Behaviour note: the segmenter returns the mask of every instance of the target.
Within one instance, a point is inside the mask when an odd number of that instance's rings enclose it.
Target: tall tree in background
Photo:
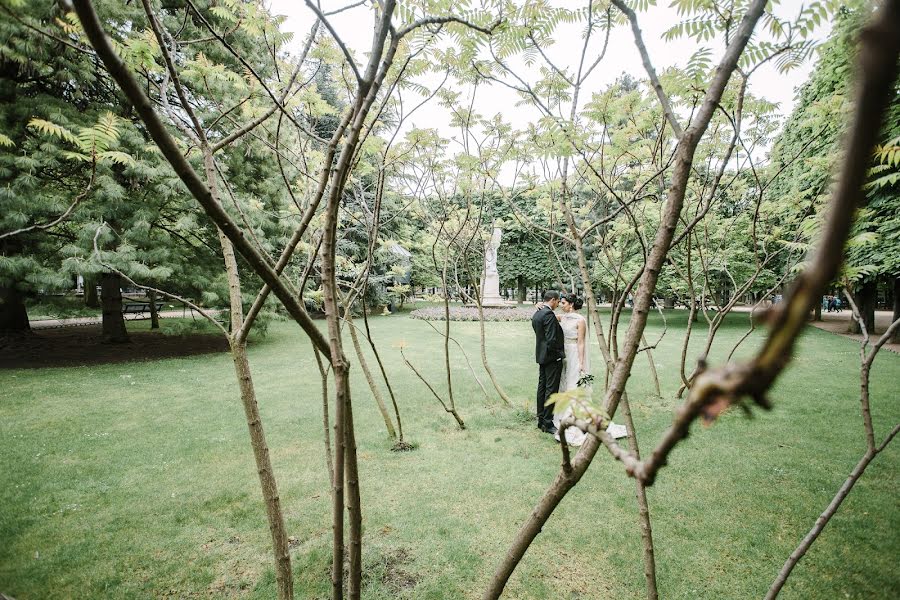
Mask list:
[[[848,115],[852,109],[853,65],[859,52],[859,33],[869,17],[867,3],[850,1],[836,13],[834,27],[828,41],[820,47],[818,60],[809,80],[800,89],[796,106],[773,148],[771,169],[784,171],[773,187],[772,197],[766,209],[780,217],[780,231],[800,231],[803,235],[795,244],[807,249],[821,229],[825,220],[824,205],[833,183],[834,166],[841,161],[843,124],[835,115]],[[848,257],[846,266],[833,284],[835,294],[847,284],[854,289],[858,306],[869,331],[874,331],[874,314],[879,287],[896,300],[897,279],[900,274],[900,251],[896,242],[900,227],[897,215],[900,211],[900,152],[895,151],[900,144],[900,106],[893,102],[879,136],[875,162],[866,186],[867,206],[859,214],[847,245]],[[852,331],[860,332],[859,322],[850,315],[847,320]]]

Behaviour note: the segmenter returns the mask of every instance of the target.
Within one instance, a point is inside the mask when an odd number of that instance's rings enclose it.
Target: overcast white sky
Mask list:
[[[720,57],[723,45],[714,41],[699,43],[687,38],[667,42],[662,39],[662,33],[680,20],[668,0],[659,0],[658,5],[638,14],[648,52],[658,72],[670,66],[684,66],[692,54],[702,45],[713,48],[713,65]],[[592,91],[601,89],[625,72],[643,80],[646,76],[629,27],[620,26],[612,32],[606,57],[592,74],[582,98],[589,101]],[[788,115],[793,105],[795,89],[805,81],[811,69],[814,57],[804,65],[782,75],[772,66],[763,66],[751,78],[750,91],[780,104],[783,114]],[[343,40],[362,61],[371,41],[373,25],[372,10],[367,6],[361,6],[331,17],[330,21]],[[538,114],[515,106],[517,96],[501,86],[493,85],[490,89],[480,86],[474,109],[489,118],[499,112],[518,129]],[[272,13],[288,16],[284,28],[295,33],[293,45],[301,45],[314,21],[314,16],[302,0],[271,0]],[[556,44],[547,52],[558,66],[571,65],[573,72],[581,52],[583,23],[560,28]],[[412,118],[408,126],[437,127],[443,136],[451,137],[454,132],[449,128],[446,112],[432,101],[431,106],[422,107]],[[782,0],[777,7],[777,14],[783,18],[794,17],[805,3],[798,0]],[[351,0],[321,0],[322,7],[326,12],[350,4]],[[819,39],[825,39],[831,24],[824,24],[814,35]],[[602,43],[601,36],[594,35],[597,39],[592,42],[596,56]],[[580,6],[586,3],[570,1],[565,5]]]

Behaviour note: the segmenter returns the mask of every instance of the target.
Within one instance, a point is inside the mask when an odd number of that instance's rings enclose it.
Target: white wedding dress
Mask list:
[[[562,392],[576,389],[578,381],[582,372],[589,373],[589,357],[586,350],[585,355],[585,365],[581,364],[578,348],[578,328],[580,323],[585,321],[585,317],[573,312],[562,314],[560,322],[564,335],[565,358],[560,383],[559,391]],[[574,427],[569,427],[566,431],[566,440],[569,445],[576,446],[582,445],[586,437],[585,433]],[[561,420],[572,415],[572,410],[570,406],[563,413],[555,414],[553,420],[554,426],[559,427]],[[555,437],[559,440],[559,434]]]
[[[578,348],[578,327],[581,322],[587,322],[584,316],[574,312],[562,314],[560,322],[564,335],[565,358],[560,383],[559,391],[562,392],[576,389],[582,373],[590,373],[590,359],[588,341],[585,339],[585,365],[581,364]],[[569,427],[566,431],[566,440],[570,446],[581,446],[588,435],[574,427]],[[617,439],[628,436],[625,426],[610,422],[607,431],[613,438]],[[562,413],[554,415],[553,423],[558,429],[562,419],[573,415],[572,410],[570,406]],[[590,394],[591,389],[589,385],[586,389]],[[559,440],[558,432],[555,439]]]

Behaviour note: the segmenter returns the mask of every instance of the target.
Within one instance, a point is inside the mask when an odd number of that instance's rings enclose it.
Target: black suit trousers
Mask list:
[[[545,404],[550,395],[559,391],[559,388],[563,364],[563,360],[559,360],[540,365],[536,402],[538,427],[542,429],[546,429],[552,426],[553,413],[552,406]]]

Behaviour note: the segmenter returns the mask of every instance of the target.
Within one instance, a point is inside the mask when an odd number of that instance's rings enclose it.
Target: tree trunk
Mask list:
[[[350,600],[359,600],[361,596],[362,543],[361,500],[356,446],[352,407],[349,385],[349,376],[344,381],[345,391],[343,395],[345,402],[345,426],[344,431],[346,446],[345,458],[346,494],[346,506],[348,514],[349,528],[348,544],[349,564],[348,593]]]
[[[892,322],[900,319],[900,277],[894,278],[893,291],[893,309]],[[892,336],[890,342],[896,344],[900,343],[900,329],[897,329]]]
[[[275,477],[263,428],[246,350],[246,341],[236,339],[244,323],[244,318],[239,270],[233,244],[221,229],[217,228],[228,281],[230,315],[228,336],[242,403],[244,409],[267,516],[273,547],[277,596],[278,600],[293,600],[293,577],[287,535]],[[218,192],[213,157],[208,147],[204,147],[204,172],[211,195],[218,201]]]
[[[345,310],[345,317],[360,367],[363,372],[370,389],[382,416],[389,436],[394,440],[398,437],[386,405],[379,389],[365,359],[349,309]]]
[[[646,351],[650,370],[656,393],[656,396],[660,398],[662,397],[659,379],[651,349],[648,347]],[[648,346],[646,338],[643,334],[642,337],[642,342],[645,347]]]
[[[816,304],[814,311],[813,321],[818,322],[822,322],[822,303],[821,301]]]
[[[148,292],[150,310],[151,324],[151,330],[159,329],[159,317],[157,309],[157,294],[153,289]]]
[[[313,346],[314,354],[321,377],[324,439],[326,460],[326,464],[329,476],[329,482],[333,487],[334,473],[333,455],[330,438],[329,396],[328,391],[328,372],[325,368],[320,352],[317,347]]]
[[[875,315],[874,316],[877,292],[877,281],[873,280],[862,284],[854,295],[856,304],[867,330],[870,335],[874,335]],[[851,333],[861,333],[861,329],[859,323],[851,317],[851,321],[849,329]]]
[[[26,333],[31,331],[26,307],[19,292],[13,287],[0,286],[0,334],[17,333]]]
[[[103,273],[101,277],[102,323],[102,333],[104,341],[110,343],[123,343],[129,340],[122,311],[121,278],[117,273]]]
[[[93,277],[84,276],[84,300],[85,306],[92,308],[100,308],[100,303],[97,291],[97,280]]]
[[[480,349],[483,366],[488,374],[493,385],[498,394],[507,406],[512,406],[511,400],[496,378],[488,363],[486,347],[486,339],[484,323],[484,312],[480,293],[476,291],[476,301],[479,314]],[[457,421],[464,427],[457,415],[453,415],[457,417]],[[519,280],[521,283],[521,276]]]
[[[293,582],[287,536],[275,477],[263,428],[246,350],[246,342],[236,342],[232,334],[229,339],[242,404],[244,409],[263,497],[274,551],[277,594],[278,600],[290,600],[293,596]],[[243,323],[243,311],[237,263],[232,244],[220,230],[219,236],[228,277],[231,320],[231,332],[239,332]]]
[[[281,600],[289,600],[293,598],[293,586],[288,542],[279,495],[259,412],[258,405],[244,341],[230,345],[242,402],[250,435],[252,447],[265,504],[276,564],[276,577],[277,597]]]
[[[670,310],[675,308],[675,298],[671,296],[670,297],[666,297],[664,300],[664,308]]]
[[[643,546],[644,569],[648,600],[658,600],[656,574],[655,555],[652,532],[652,526],[645,484],[640,480],[636,478],[636,495],[639,511],[639,522]],[[633,419],[627,397],[623,393],[623,412],[629,437],[629,445],[635,457],[640,461],[640,452],[636,436]]]
[[[402,445],[404,441],[404,436],[401,418],[399,409],[394,392],[391,385],[379,353],[372,337],[367,318],[367,313],[365,303],[361,303],[363,320],[366,331],[366,338],[374,355],[389,394],[391,398],[397,423],[397,427],[399,435],[399,441]]]
[[[519,304],[523,304],[526,299],[527,289],[523,277],[519,276],[517,279],[517,287],[518,291],[517,302]]]

